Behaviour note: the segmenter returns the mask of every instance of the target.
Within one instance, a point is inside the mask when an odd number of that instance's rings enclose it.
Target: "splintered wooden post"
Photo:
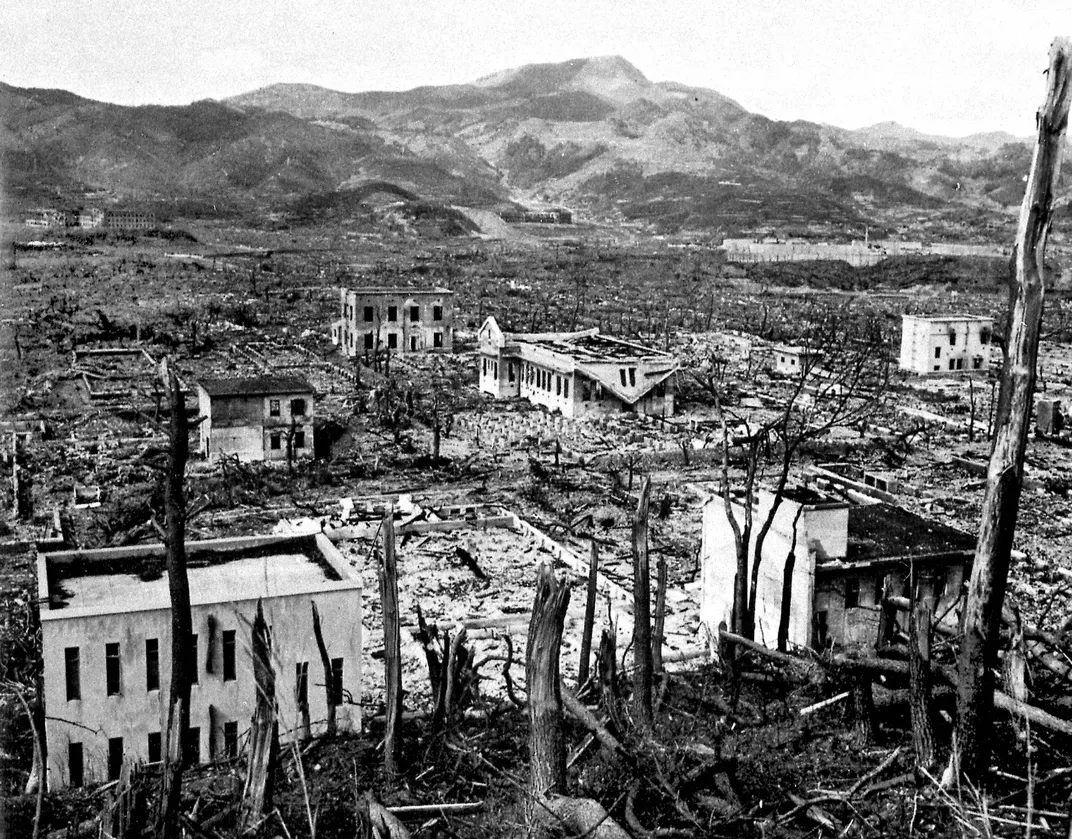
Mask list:
[[[652,632],[650,608],[650,568],[648,552],[648,512],[651,488],[650,478],[646,476],[642,482],[633,529],[634,599],[634,690],[633,697],[634,713],[638,726],[643,729],[650,729],[652,722],[653,684],[652,645],[651,640]]]
[[[589,570],[586,597],[586,604],[580,651],[580,658],[578,670],[578,689],[582,688],[589,678],[592,639],[593,635],[597,595],[598,571],[598,548],[594,538],[591,544]]]
[[[259,599],[252,634],[252,653],[255,688],[255,708],[251,723],[250,744],[247,775],[242,798],[240,822],[245,830],[252,829],[272,807],[274,770],[278,754],[278,726],[275,693],[275,675],[271,658],[271,644],[261,602]]]
[[[399,770],[402,712],[401,644],[393,509],[389,507],[383,521],[383,552],[379,578],[384,627],[385,705],[386,728],[385,733],[384,768],[388,777],[398,776]]]
[[[1072,40],[1057,37],[1051,46],[1045,99],[1037,114],[1037,139],[1020,214],[1015,251],[1016,294],[1008,319],[1005,356],[994,428],[994,436],[979,531],[963,621],[964,632],[958,662],[956,747],[961,771],[981,784],[986,779],[990,760],[992,717],[1000,626],[1022,484],[1024,458],[1036,376],[1044,293],[1043,279],[1045,248],[1051,223],[1060,168],[1062,140],[1067,126],[1072,88]]]
[[[560,653],[564,622],[570,594],[570,588],[559,580],[550,565],[540,564],[536,592],[528,631],[526,664],[529,716],[530,787],[525,809],[530,822],[537,818],[538,802],[549,795],[559,795],[565,792],[566,770],[562,721],[560,677]]]
[[[336,719],[338,698],[336,694],[331,661],[322,630],[319,612],[315,602],[310,600],[314,633],[324,672],[324,681],[326,696],[326,727],[325,734],[330,737],[336,733],[337,727]]]
[[[668,579],[668,569],[665,554],[660,552],[657,559],[657,582],[652,650],[652,667],[655,674],[663,674],[663,650],[665,630],[666,598]]]

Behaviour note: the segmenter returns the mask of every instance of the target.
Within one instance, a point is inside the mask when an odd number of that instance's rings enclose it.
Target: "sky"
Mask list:
[[[505,68],[598,55],[621,54],[653,81],[674,81],[715,90],[773,119],[804,119],[853,129],[890,120],[927,132],[955,136],[1001,129],[1022,137],[1033,134],[1035,111],[1042,98],[1049,45],[1055,35],[1072,35],[1072,4],[1066,0],[690,0],[609,0],[514,2],[483,0],[370,0],[333,2],[287,0],[160,0],[156,2],[37,0],[9,3],[0,19],[0,81],[22,87],[62,88],[90,98],[123,104],[184,104],[203,98],[223,98],[277,82],[304,82],[348,92],[467,82]]]

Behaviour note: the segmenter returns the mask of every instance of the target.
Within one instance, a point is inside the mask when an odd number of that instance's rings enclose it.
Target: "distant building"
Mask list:
[[[256,695],[251,656],[251,627],[259,599],[270,630],[281,741],[324,732],[329,689],[338,705],[336,716],[339,731],[361,730],[362,603],[360,578],[326,537],[320,535],[226,539],[186,543],[194,638],[188,654],[194,675],[190,703],[190,737],[185,752],[195,764],[238,755],[245,749]],[[44,670],[48,783],[52,790],[117,779],[124,761],[160,762],[166,738],[171,674],[171,612],[163,544],[38,554],[37,568]],[[325,673],[312,625],[312,601],[317,605],[330,663],[330,677]]]
[[[69,222],[69,214],[64,210],[52,208],[37,208],[30,211],[25,220],[25,226],[44,228],[57,228],[66,227]]]
[[[600,335],[598,329],[564,333],[512,334],[503,332],[493,317],[488,317],[478,333],[480,359],[479,389],[498,398],[523,398],[569,417],[628,411],[668,417],[674,413],[674,378],[679,366],[677,360],[668,353],[616,338]]]
[[[573,224],[572,211],[562,208],[556,208],[548,210],[505,210],[500,213],[500,218],[509,223],[531,223],[554,224]]]
[[[450,353],[453,348],[453,292],[444,288],[425,289],[379,287],[356,289],[340,288],[340,318],[332,326],[332,340],[350,357],[385,350],[393,353],[436,352]]]
[[[800,346],[779,345],[773,348],[774,369],[776,373],[793,377],[799,376],[802,371],[812,372],[824,353],[816,349]]]
[[[939,373],[954,373],[989,370],[993,319],[988,317],[960,314],[929,316],[904,315],[903,319],[899,365],[901,369],[923,375]]]
[[[86,228],[98,228],[103,225],[105,217],[105,212],[98,208],[83,208],[78,211],[77,222],[79,227]]]
[[[787,490],[764,543],[756,596],[755,641],[775,648],[783,607],[788,615],[788,645],[798,647],[875,647],[885,583],[889,595],[908,596],[910,567],[915,566],[918,596],[929,600],[937,615],[955,601],[970,572],[976,538],[888,503],[853,504],[804,488]],[[734,578],[736,573],[734,537],[722,496],[711,496],[704,505],[701,554],[701,620],[715,638],[721,621],[732,627]],[[773,502],[773,493],[760,491],[754,510],[754,521],[765,521]],[[743,497],[730,502],[738,521],[744,520]],[[790,556],[794,562],[786,573]],[[784,589],[788,577],[792,588]]]
[[[156,228],[156,218],[154,213],[145,211],[133,210],[110,210],[105,213],[104,225],[107,229],[120,230],[141,230]]]
[[[302,378],[265,376],[261,377],[226,379],[203,379],[198,385],[200,415],[204,418],[200,425],[200,453],[212,461],[223,455],[236,455],[242,461],[287,461],[289,451],[294,459],[313,457],[314,390],[307,382]]]

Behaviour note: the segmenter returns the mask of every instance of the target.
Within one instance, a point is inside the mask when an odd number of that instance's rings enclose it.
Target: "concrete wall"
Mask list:
[[[386,350],[399,353],[422,352],[453,352],[453,294],[445,291],[424,291],[405,289],[385,291],[370,291],[344,289],[340,290],[340,312],[342,316],[341,345],[344,352],[351,357],[362,355],[369,351]],[[418,320],[411,320],[411,309],[417,306]],[[365,320],[366,309],[370,310],[371,320]],[[440,320],[435,319],[436,308],[440,310]]]
[[[155,611],[93,616],[43,623],[49,783],[52,790],[66,786],[69,780],[67,763],[69,742],[82,742],[86,783],[107,781],[109,738],[122,737],[125,756],[136,761],[148,760],[148,734],[165,731],[167,722],[167,696],[170,680],[170,611]],[[361,608],[360,589],[267,599],[263,604],[266,622],[271,626],[282,741],[293,739],[299,722],[295,693],[295,663],[309,662],[309,700],[313,734],[323,733],[326,710],[325,680],[312,630],[310,599],[316,599],[331,658],[344,658],[344,688],[359,699],[361,672]],[[232,602],[195,606],[192,611],[197,643],[198,682],[191,692],[191,727],[200,728],[200,754],[203,762],[221,756],[224,745],[223,724],[231,719],[238,722],[240,749],[248,740],[248,727],[256,699],[250,651],[251,623],[256,610],[256,600],[239,600]],[[120,696],[106,696],[105,643],[120,643],[122,683]],[[81,700],[66,701],[64,648],[80,648]],[[158,638],[160,654],[160,690],[146,691],[145,639]],[[223,681],[222,642],[224,630],[236,630],[236,680]],[[360,705],[343,705],[337,714],[340,731],[361,730]],[[213,648],[214,672],[207,672],[210,615],[218,624]],[[214,741],[216,754],[210,753],[210,739]]]
[[[899,368],[922,375],[931,374],[936,375],[988,370],[990,363],[990,336],[993,331],[992,321],[975,319],[953,320],[934,320],[906,315],[903,318]]]

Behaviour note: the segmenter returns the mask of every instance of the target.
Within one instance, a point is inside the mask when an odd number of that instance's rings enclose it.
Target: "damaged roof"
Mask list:
[[[201,379],[197,384],[211,396],[227,396],[260,395],[279,393],[311,393],[315,390],[304,378],[288,376],[260,376],[253,377],[218,379]]]
[[[975,536],[933,520],[929,520],[890,503],[850,506],[848,520],[848,550],[847,561],[851,563],[943,556],[954,554],[973,554],[976,542]]]

